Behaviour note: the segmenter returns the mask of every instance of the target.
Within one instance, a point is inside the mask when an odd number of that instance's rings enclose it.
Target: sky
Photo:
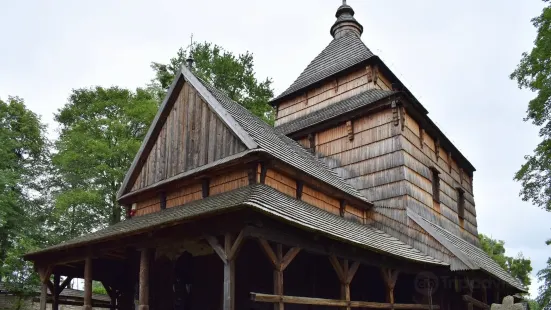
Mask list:
[[[522,52],[531,50],[536,32],[529,20],[541,12],[544,3],[539,0],[475,0],[453,1],[423,0],[414,1],[398,0],[347,0],[356,12],[356,18],[364,27],[363,40],[370,49],[381,58],[428,110],[431,118],[477,169],[474,175],[474,186],[479,232],[504,240],[508,255],[516,256],[519,251],[532,260],[533,274],[544,267],[551,250],[544,242],[551,237],[551,214],[519,199],[520,184],[513,180],[513,175],[538,143],[537,128],[523,121],[528,102],[535,94],[518,88],[507,76],[515,69]],[[99,85],[108,87],[115,85],[132,89],[146,85],[153,77],[150,62],[166,62],[175,55],[179,47],[189,45],[191,33],[195,41],[213,42],[237,54],[249,51],[253,53],[258,78],[272,77],[276,95],[282,92],[332,39],[329,33],[340,0],[280,0],[276,1],[228,0],[84,1],[63,0],[51,1],[0,1],[0,98],[5,99],[9,96],[22,96],[29,108],[41,115],[54,136],[56,128],[52,115],[66,103],[72,89]],[[538,287],[534,279],[529,291],[534,295]]]

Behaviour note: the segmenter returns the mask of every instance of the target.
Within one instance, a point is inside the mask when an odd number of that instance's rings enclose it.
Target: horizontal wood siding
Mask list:
[[[207,105],[199,95],[189,84],[185,82],[158,136],[156,141],[132,187],[133,192],[173,176],[245,150],[245,146],[241,142]]]
[[[415,120],[406,114],[405,123],[401,144],[404,152],[405,176],[407,183],[408,207],[427,219],[472,243],[478,246],[478,235],[474,199],[472,195],[472,184],[466,173],[461,170],[451,154],[442,147],[437,147],[438,143],[424,131],[421,135],[422,130]],[[432,180],[433,176],[430,167],[436,167],[439,171],[440,186],[439,201],[435,202],[433,198]],[[458,217],[458,187],[465,189],[465,221],[460,221]]]
[[[236,171],[223,175],[218,176],[212,179],[211,179],[209,192],[210,196],[226,192],[242,187],[249,185],[248,174],[248,170],[244,170],[240,171]]]
[[[386,85],[377,86],[372,82],[368,82],[366,67],[326,82],[318,87],[309,90],[280,103],[278,109],[275,124],[277,126],[313,112],[334,103],[365,91],[366,90],[375,88],[388,89]]]

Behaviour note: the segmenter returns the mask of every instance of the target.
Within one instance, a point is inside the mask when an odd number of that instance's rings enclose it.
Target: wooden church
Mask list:
[[[47,289],[52,292],[53,310],[59,309],[57,297],[71,278],[85,278],[84,310],[94,307],[91,297],[92,281],[101,281],[110,295],[112,309],[195,309],[199,310],[262,309],[486,309],[504,296],[524,292],[525,288],[479,248],[473,185],[474,167],[429,118],[428,112],[383,62],[362,41],[363,26],[354,18],[354,10],[344,2],[336,12],[336,20],[330,29],[332,40],[289,87],[271,102],[277,112],[275,127],[269,126],[223,93],[194,75],[192,66],[184,66],[174,80],[121,186],[118,200],[127,210],[126,220],[102,230],[26,255],[34,263],[43,283],[42,304],[45,308]]]

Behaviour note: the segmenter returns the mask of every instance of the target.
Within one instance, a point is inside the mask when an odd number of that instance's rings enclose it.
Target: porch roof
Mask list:
[[[286,195],[266,185],[257,184],[244,187],[183,205],[127,220],[98,231],[28,254],[24,257],[29,260],[38,255],[80,246],[119,238],[178,224],[184,221],[230,211],[242,208],[251,208],[293,224],[303,229],[317,232],[334,239],[351,243],[373,251],[416,262],[438,265],[448,265],[448,264],[426,255],[416,249],[385,233],[370,226],[353,222]]]

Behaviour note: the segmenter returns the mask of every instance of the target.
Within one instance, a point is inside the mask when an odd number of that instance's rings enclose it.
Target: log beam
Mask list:
[[[490,309],[490,306],[487,304],[474,298],[471,296],[467,295],[463,295],[462,298],[464,301],[468,303],[468,305],[472,305],[470,307],[472,308],[473,306],[482,309]]]
[[[277,303],[281,302],[289,304],[296,304],[320,306],[343,307],[359,308],[382,309],[424,309],[428,310],[432,309],[436,310],[440,309],[440,305],[416,304],[396,304],[361,301],[350,301],[318,298],[294,296],[276,295],[257,293],[250,293],[251,300],[256,302]]]

